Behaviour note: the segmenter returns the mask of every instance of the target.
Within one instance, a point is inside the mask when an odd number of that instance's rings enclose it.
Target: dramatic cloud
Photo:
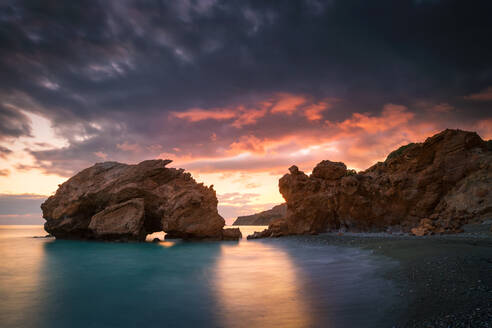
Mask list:
[[[10,104],[6,103],[0,103],[0,140],[4,139],[8,137],[12,137],[29,136],[31,130],[30,125],[30,121],[27,116],[20,111],[14,106]],[[6,149],[3,146],[2,149]]]
[[[294,163],[308,171],[321,159],[343,160],[351,167],[362,169],[383,158],[389,151],[407,142],[420,141],[431,134],[448,127],[475,130],[484,138],[492,138],[491,95],[492,76],[491,1],[371,1],[334,0],[326,1],[295,0],[286,2],[246,1],[92,1],[90,5],[77,2],[6,1],[0,4],[0,170],[0,192],[19,192],[21,184],[34,193],[38,182],[40,193],[51,192],[65,178],[94,163],[107,160],[133,163],[152,158],[170,158],[206,183],[214,183],[219,194],[227,194],[232,184],[239,194],[259,194],[250,204],[237,197],[222,207],[228,214],[281,201],[275,181]]]

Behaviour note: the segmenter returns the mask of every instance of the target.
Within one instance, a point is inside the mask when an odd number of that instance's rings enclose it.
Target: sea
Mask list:
[[[157,243],[124,243],[60,240],[52,238],[34,238],[47,235],[42,226],[10,226],[0,226],[0,327],[86,328],[97,327],[342,327],[392,327],[395,314],[394,310],[399,291],[384,275],[385,268],[396,263],[361,249],[311,243],[295,238],[252,240],[243,239],[238,242],[204,242],[164,241]],[[243,237],[266,227],[242,226]],[[160,234],[149,236],[149,241]]]

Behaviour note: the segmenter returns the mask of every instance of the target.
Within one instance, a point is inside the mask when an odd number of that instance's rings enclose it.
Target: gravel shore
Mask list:
[[[375,253],[398,261],[400,265],[389,268],[383,273],[385,277],[393,281],[400,290],[401,304],[395,304],[395,312],[402,313],[393,327],[492,327],[492,236],[490,223],[465,227],[465,234],[418,237],[403,235],[377,233],[357,234],[323,234],[316,236],[303,236],[289,237],[304,240],[310,243],[351,246],[371,250]],[[407,309],[400,309],[403,305]]]

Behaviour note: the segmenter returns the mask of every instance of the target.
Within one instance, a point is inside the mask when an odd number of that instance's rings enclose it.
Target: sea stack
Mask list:
[[[285,218],[273,221],[265,231],[256,233],[248,238],[274,237],[295,234],[313,234],[329,231],[379,231],[396,230],[420,235],[453,233],[462,232],[461,227],[468,222],[481,220],[492,216],[492,153],[491,141],[484,141],[474,132],[448,129],[429,138],[423,143],[413,143],[403,146],[389,154],[384,162],[379,162],[365,171],[357,173],[347,169],[344,163],[327,161],[323,161],[314,168],[311,175],[307,175],[294,166],[279,180],[279,189],[287,204],[287,214]]]
[[[148,160],[135,165],[130,165],[114,162],[99,163],[78,173],[60,186],[55,195],[48,198],[41,206],[46,223],[45,230],[57,238],[74,239],[133,241],[144,241],[147,234],[164,230],[170,238],[224,240],[239,239],[241,235],[238,229],[223,229],[225,221],[217,212],[217,197],[214,189],[197,183],[191,176],[182,169],[166,168],[172,160]]]

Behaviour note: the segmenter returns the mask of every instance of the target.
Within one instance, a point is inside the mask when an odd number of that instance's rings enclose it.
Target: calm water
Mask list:
[[[230,242],[193,242],[131,243],[127,244],[36,239],[31,236],[46,234],[41,226],[0,226],[0,327],[265,327],[392,327],[391,305],[395,303],[397,291],[389,282],[381,277],[381,266],[393,264],[358,249],[313,245],[290,238],[285,239]],[[244,227],[243,234],[247,234],[255,227]]]

